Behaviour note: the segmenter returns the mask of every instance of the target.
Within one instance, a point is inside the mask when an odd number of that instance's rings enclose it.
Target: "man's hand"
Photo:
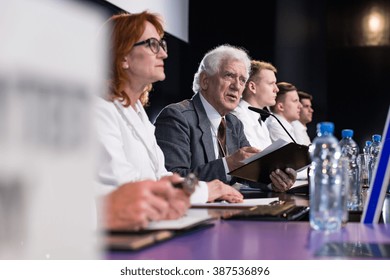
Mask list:
[[[234,170],[244,164],[241,161],[247,158],[252,156],[257,153],[261,151],[260,150],[254,147],[244,147],[242,148],[241,148],[231,155],[226,157],[226,161],[230,172],[231,171]]]
[[[296,180],[297,174],[297,172],[291,168],[286,168],[285,172],[279,169],[277,169],[270,174],[270,178],[272,182],[272,185],[273,191],[278,192],[284,192],[288,190],[292,187]]]
[[[210,202],[214,201],[218,199],[223,200],[234,203],[241,202],[243,201],[243,197],[241,193],[236,190],[232,187],[223,183],[222,181],[216,179],[207,183],[209,192],[209,195],[208,202]]]

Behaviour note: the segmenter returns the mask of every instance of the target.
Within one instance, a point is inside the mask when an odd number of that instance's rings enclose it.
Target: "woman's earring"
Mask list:
[[[129,67],[128,63],[125,61],[126,62],[122,62],[122,68],[124,69],[128,69]]]

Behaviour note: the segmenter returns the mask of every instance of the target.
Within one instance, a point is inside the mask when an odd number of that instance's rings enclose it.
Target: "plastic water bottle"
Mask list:
[[[342,138],[339,143],[341,150],[341,156],[347,160],[348,162],[349,187],[349,191],[347,195],[347,206],[348,210],[360,210],[361,204],[361,188],[359,178],[359,172],[357,163],[357,159],[359,154],[359,148],[356,142],[352,139],[354,132],[352,129],[342,129]]]
[[[370,158],[370,150],[372,143],[372,142],[368,140],[368,141],[365,142],[365,146],[363,148],[363,155],[365,163],[364,169],[365,167],[365,169],[362,175],[362,188],[369,188],[370,182],[369,166]]]
[[[361,194],[362,208],[363,208],[366,202],[368,195],[370,182],[369,175],[369,169],[370,151],[370,147],[372,143],[371,141],[366,141],[364,146],[362,150],[363,150],[363,153],[359,154],[357,161],[359,172],[359,178],[361,190]]]
[[[368,155],[370,154],[370,148],[372,144],[372,141],[368,140],[365,142],[365,146],[363,148],[363,154]]]
[[[381,135],[377,134],[374,134],[372,137],[372,143],[370,148],[370,152],[369,171],[369,176],[370,180],[372,180],[374,171],[375,171],[375,168],[378,156],[379,156],[381,141]]]
[[[333,136],[334,124],[330,122],[322,122],[317,125],[317,137],[313,139],[312,145],[308,148],[312,161],[309,175],[310,183],[310,224],[312,228],[316,230],[333,231],[341,228],[344,205],[343,204],[343,179],[342,168],[340,168],[341,150],[339,146],[337,138]]]

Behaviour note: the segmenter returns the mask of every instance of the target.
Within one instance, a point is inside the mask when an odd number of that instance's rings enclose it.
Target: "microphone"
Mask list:
[[[280,121],[275,115],[265,110],[258,108],[250,106],[248,106],[248,109],[252,111],[256,112],[262,115],[268,115],[274,117],[284,130],[295,144],[297,144],[297,143],[287,130]]]

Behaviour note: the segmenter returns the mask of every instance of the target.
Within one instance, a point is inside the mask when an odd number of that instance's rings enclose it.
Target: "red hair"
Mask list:
[[[124,90],[124,83],[127,81],[125,72],[122,66],[123,59],[132,49],[134,45],[141,37],[145,29],[145,23],[150,22],[156,29],[159,35],[163,38],[164,32],[161,16],[145,11],[144,12],[131,14],[127,13],[123,13],[113,16],[108,20],[112,23],[111,42],[111,70],[109,84],[109,99],[113,100],[117,99],[123,103],[126,108],[132,103],[130,99]],[[148,85],[140,97],[140,100],[143,105],[146,105],[148,101],[148,94],[152,87],[152,85]]]

